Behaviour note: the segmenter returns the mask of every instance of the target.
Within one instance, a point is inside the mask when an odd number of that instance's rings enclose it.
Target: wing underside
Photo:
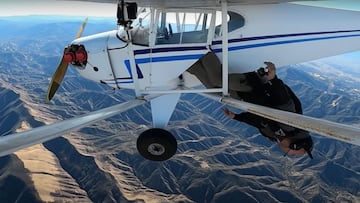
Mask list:
[[[137,6],[145,7],[168,8],[183,8],[204,7],[219,7],[222,3],[218,0],[181,0],[183,1],[175,0],[125,0],[125,2],[135,2],[139,5]],[[227,0],[227,3],[229,6],[234,5],[241,5],[262,4],[285,3],[288,2],[295,2],[295,0]],[[119,2],[118,0],[72,0],[75,1],[96,2],[101,3],[113,3],[115,4]],[[68,1],[73,1],[71,0],[65,0]],[[312,1],[310,0],[304,0],[307,1]]]
[[[52,124],[35,128],[31,130],[26,131],[5,136],[0,138],[0,156],[4,156],[12,153],[16,151],[30,146],[35,144],[42,143],[63,135],[68,132],[85,126],[95,122],[101,120],[105,119],[145,103],[145,100],[133,100],[96,111],[77,117],[62,121]]]

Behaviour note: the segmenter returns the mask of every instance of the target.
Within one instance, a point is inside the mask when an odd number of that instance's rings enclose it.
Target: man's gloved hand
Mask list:
[[[223,109],[224,114],[229,118],[232,119],[235,117],[235,114],[231,111],[229,109],[225,108],[226,109]]]
[[[264,77],[268,77],[267,78],[268,81],[274,79],[276,75],[276,69],[275,65],[271,62],[264,62],[264,65],[265,63],[267,70],[268,68],[268,74]]]

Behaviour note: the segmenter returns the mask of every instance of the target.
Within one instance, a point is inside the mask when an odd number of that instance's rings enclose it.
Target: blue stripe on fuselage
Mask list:
[[[336,31],[318,32],[298,33],[288,34],[270,35],[261,36],[251,37],[242,38],[230,39],[229,42],[230,43],[240,42],[251,41],[268,39],[281,38],[292,37],[301,36],[320,35],[330,34],[341,33],[345,33],[360,32],[360,30],[339,30],[341,31]],[[213,40],[212,45],[220,44],[223,42],[220,40],[216,41],[214,41]]]
[[[269,46],[285,44],[297,43],[301,42],[316,41],[323,40],[340,38],[355,37],[359,37],[360,35],[360,34],[356,34],[352,35],[348,35],[336,36],[322,37],[312,38],[302,39],[286,40],[282,41],[268,42],[253,44],[245,45],[230,47],[227,49],[230,51],[245,49],[248,49],[252,48]],[[214,49],[214,52],[221,52],[222,49],[220,48],[218,49]]]
[[[286,44],[315,41],[333,39],[339,38],[358,37],[360,36],[360,34],[344,35],[337,36],[317,37],[301,39],[284,40],[278,41],[257,43],[245,45],[235,46],[231,47],[231,44],[242,42],[248,42],[260,40],[273,39],[280,38],[280,39],[289,37],[302,36],[320,35],[340,33],[347,33],[360,32],[360,30],[345,30],[341,31],[316,32],[306,33],[300,33],[277,35],[261,36],[246,38],[231,39],[228,41],[230,46],[229,46],[228,50],[231,51],[261,47],[277,45]],[[198,59],[204,55],[200,54],[190,54],[192,55],[168,56],[135,59],[136,64],[141,64],[153,62],[164,62],[186,60],[194,59]],[[133,55],[139,55],[153,53],[159,53],[172,52],[179,51],[177,52],[186,51],[207,50],[206,46],[193,46],[191,47],[171,47],[150,49],[140,50],[135,50]],[[130,66],[129,60],[125,60],[124,62],[131,76]],[[211,45],[217,45],[223,43],[220,41],[213,41]],[[222,48],[212,50],[215,52],[221,52]],[[137,68],[141,75],[141,70]]]
[[[205,46],[192,46],[188,47],[170,47],[156,48],[152,49],[136,50],[134,51],[134,55],[148,54],[150,53],[154,54],[155,53],[172,52],[177,51],[194,51],[201,50],[205,50],[208,48]]]

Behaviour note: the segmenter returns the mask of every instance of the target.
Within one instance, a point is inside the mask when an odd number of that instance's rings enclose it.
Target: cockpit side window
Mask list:
[[[211,22],[213,15],[215,16],[215,37],[218,37],[222,35],[221,30],[221,12],[191,12],[167,11],[169,12],[160,12],[158,16],[155,44],[175,44],[198,43],[206,43]],[[130,32],[133,43],[138,45],[149,46],[150,26],[150,20],[151,16],[149,11],[145,12],[145,9],[144,12],[140,12],[139,16],[132,24],[132,28]],[[240,14],[230,11],[228,13],[228,32],[231,32],[245,25],[245,19]],[[119,38],[125,41],[127,38],[125,30],[119,30]]]
[[[244,26],[245,25],[245,21],[244,17],[237,13],[230,11],[228,13],[228,31],[229,33],[235,30]],[[221,12],[218,12],[217,14],[217,18],[215,30],[215,36],[220,36],[222,35],[221,30]]]
[[[201,12],[162,12],[159,16],[158,23],[156,39],[156,44],[175,44],[198,43],[203,43],[207,42],[207,37],[211,19],[211,13]]]

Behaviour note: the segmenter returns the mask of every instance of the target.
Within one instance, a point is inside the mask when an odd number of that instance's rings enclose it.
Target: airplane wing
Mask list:
[[[138,6],[143,7],[148,7],[171,8],[182,8],[203,7],[219,7],[221,4],[219,0],[180,0],[182,1],[176,0],[127,0],[124,2],[136,2]],[[229,6],[234,5],[240,5],[261,4],[284,3],[289,2],[294,2],[297,0],[227,0],[227,3]],[[89,2],[108,3],[113,3],[115,4],[119,2],[118,0],[72,0],[75,1],[85,1]],[[304,1],[320,1],[318,0],[301,0]],[[73,1],[71,0],[65,0],[68,1]]]
[[[347,125],[306,116],[299,114],[294,113],[275,109],[258,105],[245,102],[228,97],[223,97],[219,95],[211,94],[202,94],[205,96],[212,99],[232,106],[254,114],[276,121],[298,128],[308,131],[316,133],[324,136],[342,141],[360,146],[360,128],[355,126]]]
[[[1,137],[0,138],[0,157],[10,154],[16,151],[30,146],[36,144],[42,143],[63,135],[67,132],[84,127],[84,126],[110,117],[140,105],[144,104],[147,100],[133,100],[96,111],[77,117],[69,119],[52,124],[35,128],[30,130]]]

